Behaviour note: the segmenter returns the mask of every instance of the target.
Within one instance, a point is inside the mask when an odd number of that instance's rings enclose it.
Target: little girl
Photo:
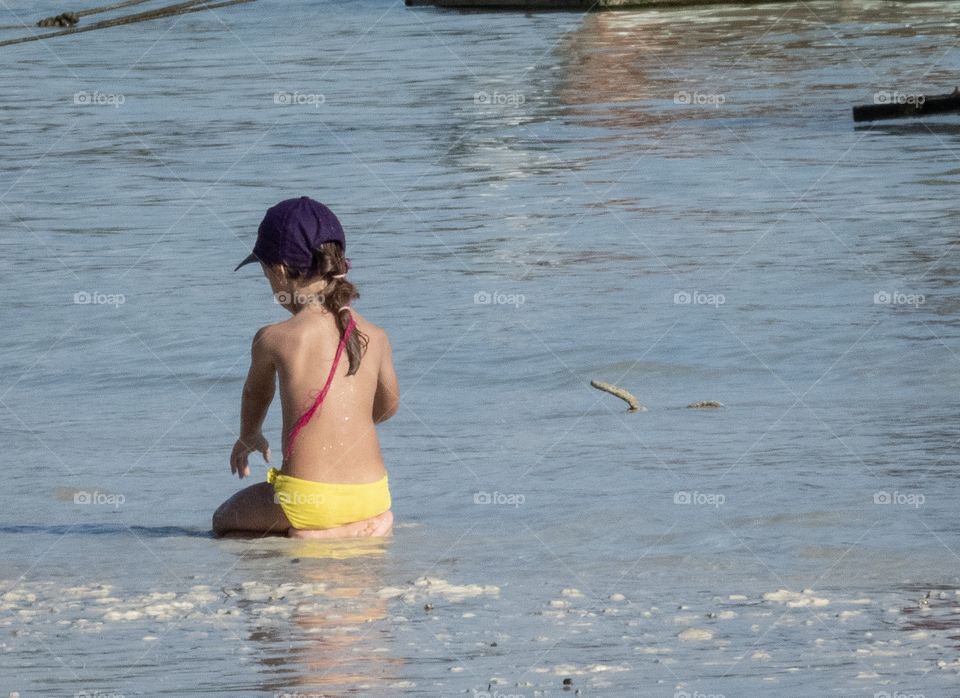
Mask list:
[[[270,468],[266,482],[244,488],[221,505],[213,516],[213,531],[218,536],[233,532],[289,535],[293,537],[328,538],[389,535],[393,520],[387,475],[374,425],[391,417],[399,407],[399,391],[386,332],[361,317],[349,304],[360,295],[346,277],[349,266],[342,227],[330,208],[307,197],[286,200],[269,209],[260,225],[254,251],[237,268],[258,261],[278,302],[292,314],[290,319],[261,328],[254,336],[250,369],[243,389],[240,434],[230,457],[231,470],[241,478],[250,474],[247,455],[258,450],[269,464],[272,454],[261,429],[279,379],[284,438],[282,468]]]

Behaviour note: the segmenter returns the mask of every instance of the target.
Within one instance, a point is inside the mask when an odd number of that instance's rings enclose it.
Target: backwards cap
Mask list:
[[[312,268],[314,251],[326,242],[337,242],[345,252],[345,236],[339,220],[327,206],[306,196],[285,200],[268,209],[258,229],[257,239],[252,253],[236,266],[235,271],[247,264],[259,261],[267,265],[282,264],[288,268],[307,273]]]

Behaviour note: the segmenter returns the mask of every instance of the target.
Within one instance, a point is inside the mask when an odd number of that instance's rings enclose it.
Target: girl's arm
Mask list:
[[[231,456],[231,470],[241,478],[249,475],[248,454],[254,451],[260,451],[268,463],[271,456],[268,442],[260,431],[275,393],[276,377],[276,367],[272,350],[266,338],[266,328],[262,328],[255,336],[251,348],[251,363],[242,393],[240,437],[235,444]]]
[[[378,382],[373,404],[373,419],[375,423],[380,423],[392,417],[398,410],[400,403],[399,387],[392,360],[390,344],[385,332],[382,336],[384,348],[379,369]]]

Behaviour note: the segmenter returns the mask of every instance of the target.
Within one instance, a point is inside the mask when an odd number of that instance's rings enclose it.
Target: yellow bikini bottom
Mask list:
[[[286,475],[275,468],[270,468],[267,474],[267,482],[273,485],[276,502],[280,505],[291,525],[296,529],[311,530],[328,529],[374,517],[391,509],[391,500],[387,475],[375,482],[359,484],[326,483],[302,479]]]

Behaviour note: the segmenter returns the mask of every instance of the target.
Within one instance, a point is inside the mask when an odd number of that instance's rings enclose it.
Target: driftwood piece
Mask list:
[[[689,408],[697,409],[712,408],[719,408],[724,407],[723,403],[718,401],[708,400],[706,401],[697,401],[686,406]]]
[[[613,395],[625,401],[629,406],[629,411],[646,411],[647,408],[640,404],[636,398],[630,393],[624,389],[618,387],[611,384],[593,380],[591,380],[590,385],[595,388]]]
[[[890,93],[883,103],[856,106],[852,108],[853,120],[857,122],[897,118],[905,118],[960,111],[960,88],[955,88],[953,92],[948,94],[927,96],[921,95],[901,95],[897,93]]]

